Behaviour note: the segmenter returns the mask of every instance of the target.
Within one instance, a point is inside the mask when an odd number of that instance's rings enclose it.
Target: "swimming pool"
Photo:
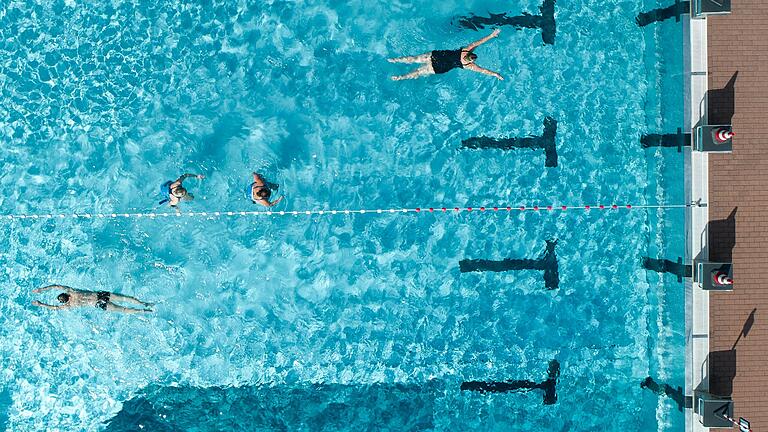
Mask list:
[[[647,376],[674,387],[683,385],[683,287],[674,274],[648,271],[642,258],[674,260],[683,254],[683,212],[679,209],[429,213],[220,218],[2,220],[0,228],[8,246],[1,250],[0,424],[11,430],[135,430],[139,423],[155,430],[337,429],[446,430],[593,430],[610,424],[619,430],[677,430],[685,421],[675,402],[639,387]],[[555,3],[555,41],[547,44],[541,30],[503,27],[500,37],[477,49],[479,64],[502,73],[504,81],[462,71],[405,82],[391,82],[388,76],[408,72],[408,65],[389,64],[385,58],[460,46],[491,32],[462,27],[462,18],[507,12],[509,17],[540,13],[541,2],[448,1],[444,2],[161,2],[140,7],[121,1],[96,5],[67,1],[0,5],[0,128],[3,132],[0,210],[3,214],[153,212],[158,185],[185,172],[203,172],[207,179],[185,183],[196,198],[183,211],[254,210],[244,193],[252,170],[262,171],[288,197],[279,210],[385,208],[682,203],[682,154],[672,148],[640,146],[642,133],[672,133],[682,125],[682,27],[673,20],[641,28],[634,21],[639,12],[661,6],[655,2],[583,1]],[[105,314],[97,308],[57,313],[33,308],[31,289],[52,283],[120,292],[158,303],[156,314],[140,317]],[[549,118],[556,123],[557,166],[549,166],[542,149],[474,149],[461,146],[466,139],[543,136]],[[544,404],[543,392],[481,392],[460,389],[465,382],[546,381],[553,359],[559,363],[555,403]],[[540,270],[480,271],[476,260],[538,260],[549,251],[557,259],[556,286]]]

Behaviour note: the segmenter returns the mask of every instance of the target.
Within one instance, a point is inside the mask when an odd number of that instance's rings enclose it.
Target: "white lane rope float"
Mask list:
[[[78,213],[0,214],[0,220],[81,219],[116,219],[163,218],[176,217],[183,218],[200,217],[204,218],[225,217],[260,216],[296,216],[370,214],[430,213],[451,214],[464,213],[496,213],[527,212],[561,212],[571,210],[621,210],[644,209],[674,209],[679,208],[702,207],[707,205],[699,202],[694,202],[689,204],[666,204],[644,205],[619,204],[601,205],[576,205],[572,206],[564,205],[503,206],[457,207],[420,207],[377,209],[350,209],[273,211],[269,210],[259,211],[209,211],[167,212],[142,212]]]

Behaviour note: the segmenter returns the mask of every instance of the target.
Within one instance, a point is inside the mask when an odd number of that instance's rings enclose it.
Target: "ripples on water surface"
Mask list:
[[[683,288],[674,276],[650,273],[640,266],[642,256],[674,259],[682,253],[682,211],[539,214],[406,215],[214,219],[59,220],[2,222],[0,424],[13,431],[98,429],[126,406],[109,428],[132,431],[140,421],[156,428],[219,430],[223,424],[270,428],[365,428],[373,419],[392,429],[593,430],[608,423],[621,430],[679,430],[684,420],[675,405],[639,388],[648,374],[674,385],[683,385]],[[412,67],[387,63],[385,58],[463,45],[488,33],[458,28],[457,17],[470,14],[539,12],[537,1],[287,2],[87,2],[57,1],[0,4],[0,130],[2,134],[0,211],[17,213],[144,211],[156,204],[158,185],[185,172],[201,172],[207,179],[186,181],[196,199],[184,210],[253,209],[243,193],[251,170],[262,170],[288,196],[283,210],[511,204],[650,203],[682,201],[682,156],[673,149],[641,149],[640,133],[672,132],[682,124],[681,25],[673,21],[638,29],[633,17],[657,4],[610,0],[556,3],[556,44],[543,45],[540,31],[504,28],[499,38],[477,49],[480,65],[502,72],[505,82],[463,71],[397,84],[387,79]],[[159,302],[154,316],[111,316],[96,309],[56,313],[31,308],[32,288],[51,283],[116,291]],[[545,290],[541,272],[459,273],[460,259],[538,258],[549,239],[557,239],[559,289]],[[462,150],[460,141],[472,136],[517,137],[540,135],[547,115],[557,121],[558,168],[545,168],[542,151]],[[457,390],[464,380],[543,379],[553,357],[562,364],[557,404],[542,406],[541,392],[485,395]],[[189,400],[187,416],[153,410]],[[121,423],[126,412],[143,412],[134,422]]]

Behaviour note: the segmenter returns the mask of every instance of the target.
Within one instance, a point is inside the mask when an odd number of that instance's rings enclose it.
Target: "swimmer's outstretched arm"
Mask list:
[[[32,290],[33,293],[40,293],[51,290],[62,290],[70,293],[74,291],[72,288],[66,286],[53,284],[55,285],[50,285],[45,287],[39,288]]]
[[[271,207],[275,206],[276,205],[284,199],[284,196],[280,196],[279,198],[272,202],[268,202],[268,206]]]
[[[464,66],[464,68],[470,70],[487,75],[492,76],[500,80],[504,80],[504,79],[501,75],[496,72],[483,68],[473,63],[468,65]]]
[[[38,301],[34,301],[33,300],[32,305],[49,309],[64,309],[68,307],[67,305],[58,305],[60,306],[46,304]]]
[[[202,179],[205,177],[202,175],[187,173],[185,173],[177,179],[174,183],[180,183],[184,181],[186,179],[191,177],[195,177],[198,179]]]
[[[255,172],[252,172],[253,178],[256,187],[257,186],[264,186],[264,181],[263,177],[259,174]]]
[[[491,39],[496,37],[499,35],[500,31],[497,27],[490,35],[483,38],[477,41],[472,43],[465,48],[466,50],[471,51],[482,44],[483,44]]]

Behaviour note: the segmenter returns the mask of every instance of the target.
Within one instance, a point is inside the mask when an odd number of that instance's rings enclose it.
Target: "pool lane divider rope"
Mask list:
[[[184,217],[205,217],[280,216],[374,214],[423,213],[469,213],[476,212],[497,213],[526,212],[530,211],[535,212],[561,212],[571,210],[621,210],[644,209],[667,209],[684,208],[705,206],[706,204],[692,203],[690,204],[622,205],[613,204],[609,205],[581,205],[569,206],[565,205],[525,206],[435,207],[421,207],[378,209],[349,209],[327,210],[281,211],[222,211],[156,212],[120,213],[59,213],[37,214],[10,214],[0,215],[0,220],[53,219],[120,219]]]

